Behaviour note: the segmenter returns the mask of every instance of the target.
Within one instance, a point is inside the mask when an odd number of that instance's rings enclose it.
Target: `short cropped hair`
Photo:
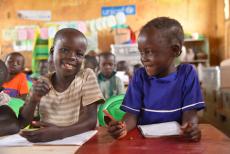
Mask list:
[[[105,52],[101,53],[98,55],[99,61],[100,64],[100,58],[103,57],[105,59],[109,58],[111,55],[114,59],[114,63],[116,60],[115,55],[113,53],[109,52]]]
[[[83,33],[76,29],[72,28],[64,28],[58,31],[57,32],[54,37],[53,47],[55,45],[57,40],[62,36],[63,36],[64,33],[69,33],[67,32],[71,33],[75,33],[78,34],[83,37],[86,41],[87,43],[87,39]]]
[[[7,54],[4,60],[6,63],[6,61],[8,57],[13,55],[18,56],[20,56],[23,60],[23,67],[25,64],[25,58],[21,53],[17,52],[12,52],[8,54]]]
[[[126,71],[128,68],[129,67],[127,61],[123,60],[119,61],[117,63],[117,71]]]
[[[85,55],[85,61],[91,63],[96,67],[98,66],[98,62],[96,56]]]
[[[140,32],[140,34],[147,30],[148,29],[153,29],[160,30],[165,39],[171,44],[173,40],[177,40],[182,47],[184,40],[184,33],[183,28],[180,23],[176,20],[168,17],[158,17],[153,19],[143,26]]]

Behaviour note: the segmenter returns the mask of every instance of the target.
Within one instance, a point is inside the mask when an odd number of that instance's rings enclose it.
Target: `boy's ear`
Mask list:
[[[176,57],[180,56],[181,52],[182,52],[181,49],[181,45],[177,43],[175,45],[174,43],[171,47],[174,55]]]

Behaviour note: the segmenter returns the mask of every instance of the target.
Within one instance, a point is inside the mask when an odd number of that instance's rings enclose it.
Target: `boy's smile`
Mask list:
[[[64,67],[67,69],[72,70],[76,67],[70,64],[66,63],[65,65],[64,63]]]
[[[53,56],[55,69],[61,76],[70,76],[74,75],[75,76],[80,70],[82,62],[83,62],[84,56],[86,49],[87,44],[86,39],[82,37],[78,34],[77,35],[72,33],[66,32],[59,37],[55,44],[54,48],[54,52]]]
[[[71,71],[75,71],[73,70],[77,69],[77,64],[76,63],[78,62],[74,62],[63,60],[62,63],[62,65],[61,65],[63,69],[64,69]]]
[[[163,77],[176,70],[170,66],[172,66],[175,56],[174,56],[169,43],[166,40],[159,31],[155,30],[146,30],[139,35],[138,42],[138,46],[140,53],[142,62],[149,77],[150,76],[154,76]]]

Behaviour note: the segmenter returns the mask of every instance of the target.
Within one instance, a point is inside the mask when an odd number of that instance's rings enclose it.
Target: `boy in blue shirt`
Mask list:
[[[206,106],[203,101],[198,78],[195,70],[191,64],[182,64],[176,67],[175,68],[174,59],[180,55],[184,37],[183,29],[179,22],[174,19],[166,17],[158,17],[148,22],[141,30],[138,39],[138,46],[140,53],[142,63],[144,67],[136,70],[132,80],[129,86],[124,100],[121,106],[122,111],[127,112],[123,119],[123,122],[110,122],[108,130],[114,138],[119,138],[125,136],[127,132],[136,127],[137,124],[143,125],[173,121],[178,121],[181,125],[182,135],[189,140],[194,141],[199,141],[201,137],[201,132],[198,126],[198,122],[197,111],[202,109]]]

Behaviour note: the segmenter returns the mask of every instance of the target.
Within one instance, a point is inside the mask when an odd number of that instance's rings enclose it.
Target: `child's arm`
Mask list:
[[[31,142],[45,142],[60,139],[78,134],[95,129],[96,125],[97,117],[97,103],[92,103],[92,104],[85,106],[81,109],[80,114],[79,121],[76,123],[70,126],[65,126],[61,127],[53,125],[46,125],[48,126],[43,125],[43,127],[38,130],[22,132],[21,135]]]
[[[20,129],[18,121],[16,116],[14,112],[10,107],[6,105],[2,105],[1,107],[0,105],[0,136],[15,134],[15,133],[19,132]]]
[[[137,116],[134,114],[129,113],[127,112],[123,118],[123,122],[112,121],[110,122],[108,127],[108,131],[111,135],[112,136],[117,139],[118,139],[125,136],[127,133],[129,131],[135,128],[137,124]]]
[[[41,98],[49,92],[50,88],[50,87],[46,80],[42,79],[41,79],[34,83],[34,84],[29,94],[27,99],[26,100],[24,105],[20,111],[18,119],[19,119],[20,127],[23,128],[29,124],[33,119],[34,112],[37,105],[40,101]]]
[[[182,133],[182,135],[186,138],[190,139],[192,141],[200,141],[201,137],[201,132],[198,126],[198,120],[197,111],[195,110],[191,110],[183,112],[182,127],[181,127],[183,135]]]

